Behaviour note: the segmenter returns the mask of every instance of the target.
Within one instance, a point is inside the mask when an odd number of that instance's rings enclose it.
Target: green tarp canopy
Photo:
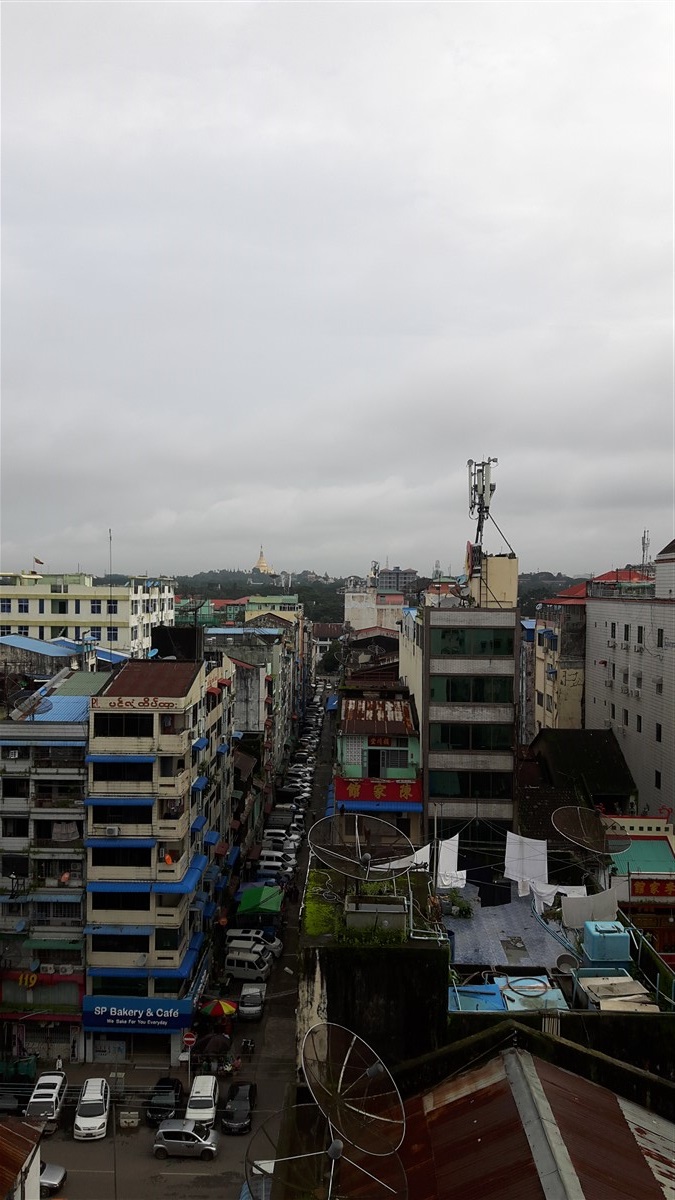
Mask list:
[[[251,888],[244,893],[238,907],[238,914],[253,914],[257,913],[270,914],[275,914],[280,912],[283,899],[283,895],[280,888],[267,886]]]

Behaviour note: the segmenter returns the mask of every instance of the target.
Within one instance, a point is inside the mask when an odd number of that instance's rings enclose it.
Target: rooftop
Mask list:
[[[185,696],[200,672],[202,664],[195,662],[155,662],[141,660],[127,662],[111,680],[110,685],[101,693],[107,696]]]
[[[517,885],[511,885],[511,903],[482,908],[478,900],[478,887],[468,883],[459,893],[462,899],[472,902],[473,914],[470,918],[443,916],[443,925],[454,932],[454,963],[515,968],[554,967],[561,952],[560,943],[540,925],[531,912],[531,897],[517,897]]]
[[[399,699],[343,697],[341,709],[341,732],[343,736],[366,735],[391,736],[411,736],[418,732],[414,723],[411,705],[408,701]]]
[[[533,740],[530,747],[531,751],[545,763],[551,783],[556,787],[567,789],[575,783],[581,786],[589,797],[628,797],[638,791],[613,730],[572,729],[540,730]]]
[[[675,875],[675,857],[669,841],[665,835],[661,837],[637,837],[633,835],[630,847],[619,854],[613,855],[612,859],[617,868],[617,874],[624,875],[642,873],[671,873]]]

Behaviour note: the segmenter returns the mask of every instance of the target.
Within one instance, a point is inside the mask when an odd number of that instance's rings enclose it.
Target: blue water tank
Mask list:
[[[630,961],[630,941],[628,932],[620,922],[585,921],[583,945],[585,961],[589,964],[622,964]]]

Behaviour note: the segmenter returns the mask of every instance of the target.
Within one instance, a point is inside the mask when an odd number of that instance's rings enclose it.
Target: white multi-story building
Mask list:
[[[644,585],[627,585],[620,590],[599,582],[589,584],[586,605],[585,715],[587,728],[613,728],[620,743],[625,759],[638,787],[640,811],[653,816],[672,815],[675,802],[675,544],[673,540],[655,559],[655,582],[646,596]]]
[[[0,635],[18,635],[47,641],[60,638],[94,642],[109,650],[122,652],[134,658],[146,657],[152,645],[152,630],[155,625],[174,625],[174,589],[172,580],[161,578],[132,577],[123,585],[94,585],[92,576],[86,573],[64,574],[39,574],[34,571],[0,574]]]

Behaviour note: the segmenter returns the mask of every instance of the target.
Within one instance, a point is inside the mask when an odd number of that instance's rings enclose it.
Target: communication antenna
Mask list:
[[[644,529],[641,541],[642,549],[641,572],[645,575],[649,562],[649,557],[650,541],[649,530]]]
[[[317,1106],[312,1103],[292,1107],[268,1119],[255,1133],[248,1144],[245,1161],[246,1180],[253,1197],[268,1200],[345,1200],[407,1200],[408,1191],[406,1175],[398,1154],[394,1153],[377,1159],[340,1137]]]
[[[491,480],[491,472],[492,464],[498,465],[498,458],[489,458],[479,463],[469,459],[467,463],[469,487],[469,512],[471,516],[477,515],[476,543],[481,546],[484,524],[489,515],[489,511],[491,499],[496,489],[496,485]]]
[[[322,818],[313,825],[308,834],[308,841],[311,851],[328,868],[359,882],[366,882],[372,878],[392,880],[408,872],[414,864],[415,852],[412,843],[397,827],[379,818],[356,813],[354,835],[347,838],[332,817]]]
[[[554,827],[564,838],[595,856],[603,858],[625,852],[631,847],[632,840],[623,827],[611,818],[603,815],[595,809],[573,806],[566,806],[555,810],[551,816],[551,821]]]
[[[48,697],[70,673],[70,667],[61,670],[46,684],[35,691],[25,690],[16,691],[8,697],[9,701],[13,708],[9,715],[12,720],[17,721],[27,720],[47,712],[53,708],[53,704]]]
[[[344,1026],[333,1023],[319,1023],[308,1030],[303,1041],[301,1056],[305,1079],[313,1098],[334,1132],[347,1142],[368,1154],[378,1157],[394,1154],[401,1147],[405,1134],[405,1112],[399,1092],[391,1075],[375,1051],[360,1037]]]

